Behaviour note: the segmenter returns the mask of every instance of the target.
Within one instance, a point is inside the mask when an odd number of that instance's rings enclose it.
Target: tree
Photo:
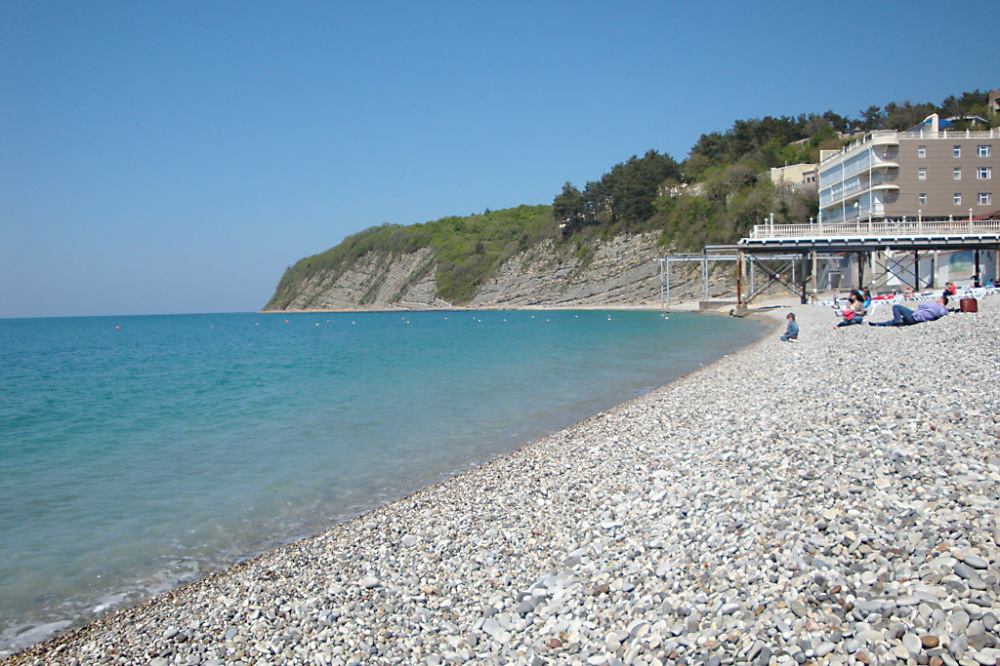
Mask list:
[[[850,126],[850,120],[831,111],[827,111],[822,116],[831,128],[839,132],[847,131]]]
[[[859,112],[863,118],[861,125],[863,130],[870,131],[882,128],[885,115],[879,106],[873,105]]]
[[[633,156],[626,162],[617,165],[602,179],[606,190],[611,195],[612,222],[623,222],[628,229],[648,220],[655,212],[653,203],[658,195],[661,184],[668,180],[678,180],[680,176],[679,166],[669,155],[661,154],[654,150],[650,150],[641,158]]]
[[[553,199],[552,210],[554,219],[561,222],[570,219],[582,217],[585,211],[585,203],[583,195],[578,189],[569,182],[566,182],[563,187],[562,192]]]
[[[913,104],[908,100],[900,104],[890,103],[885,106],[884,128],[902,131],[912,128],[919,124],[930,115],[936,111],[935,107],[929,103]]]

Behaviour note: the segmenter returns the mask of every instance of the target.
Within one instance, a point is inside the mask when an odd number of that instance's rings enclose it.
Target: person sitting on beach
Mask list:
[[[863,296],[859,291],[853,290],[850,295],[848,301],[848,308],[839,313],[844,319],[833,328],[855,325],[863,323],[863,317],[867,314],[867,310],[864,305]]]
[[[935,320],[948,314],[948,295],[946,291],[939,298],[932,301],[925,301],[920,303],[915,311],[899,304],[893,305],[893,319],[885,322],[869,322],[871,326],[905,326]]]
[[[951,281],[945,282],[945,294],[948,296],[955,296],[957,292],[956,285]]]
[[[780,337],[781,341],[798,341],[799,327],[795,319],[794,313],[788,313],[786,319],[788,323],[786,329],[785,334]]]
[[[866,309],[871,306],[872,299],[872,295],[868,287],[863,290],[863,304]]]

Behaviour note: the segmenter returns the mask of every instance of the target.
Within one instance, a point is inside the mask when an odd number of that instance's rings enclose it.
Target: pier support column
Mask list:
[[[813,293],[818,293],[818,255],[817,251],[813,248],[812,255],[812,287]]]
[[[670,274],[671,276],[670,267],[670,260],[667,256],[665,268],[666,284],[666,311],[670,312],[670,296],[671,298],[670,289]]]
[[[800,285],[800,302],[804,305],[809,303],[808,288],[808,279],[805,273],[806,267],[806,262],[808,259],[808,253],[803,253],[800,257],[801,266],[800,267],[801,280]]]
[[[737,302],[737,308],[742,310],[743,304],[743,298],[742,293],[745,257],[743,249],[737,249],[737,278],[736,282]]]
[[[702,260],[701,260],[703,291],[704,299],[706,302],[710,300],[709,279],[709,275],[707,252],[703,252]]]

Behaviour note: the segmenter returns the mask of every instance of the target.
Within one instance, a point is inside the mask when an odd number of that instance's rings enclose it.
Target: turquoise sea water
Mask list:
[[[251,314],[0,320],[0,655],[120,604],[129,603],[392,500],[659,386],[755,340],[766,330],[761,323],[708,315],[578,311],[453,312],[334,314]]]

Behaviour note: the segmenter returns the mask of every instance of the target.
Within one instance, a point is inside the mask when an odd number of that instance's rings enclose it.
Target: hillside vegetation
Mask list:
[[[854,120],[831,112],[735,121],[729,130],[701,135],[683,163],[654,149],[613,166],[606,174],[580,188],[567,182],[549,205],[530,205],[404,226],[386,223],[351,236],[332,249],[301,260],[287,270],[265,310],[285,309],[306,284],[333,284],[363,257],[379,257],[376,266],[424,248],[431,249],[430,259],[409,274],[407,280],[417,281],[433,273],[438,298],[453,304],[470,303],[479,288],[511,258],[546,241],[557,255],[586,266],[601,242],[624,235],[656,233],[663,252],[696,251],[710,243],[732,243],[747,234],[751,227],[773,214],[777,222],[806,222],[817,214],[818,200],[816,192],[775,188],[770,181],[768,169],[789,164],[818,162],[820,149],[839,149],[860,133],[876,129],[908,129],[934,112],[944,116],[981,116],[992,126],[1000,126],[1000,117],[989,113],[986,93],[977,91],[947,98],[939,104],[902,102],[862,109]],[[357,306],[371,305],[381,278],[373,274],[369,290],[358,298]],[[966,119],[952,125],[957,130],[976,124]]]
[[[425,247],[433,250],[436,261],[425,266],[412,277],[414,281],[434,270],[438,297],[449,302],[465,303],[472,299],[483,280],[514,254],[555,235],[556,226],[552,220],[550,205],[523,206],[462,217],[453,216],[426,223],[407,226],[386,224],[368,229],[345,239],[342,243],[322,253],[302,259],[286,271],[266,309],[283,309],[296,295],[297,287],[319,274],[326,274],[331,282],[336,281],[350,266],[369,253],[387,257],[400,254],[408,254]],[[369,305],[362,300],[359,305]]]

